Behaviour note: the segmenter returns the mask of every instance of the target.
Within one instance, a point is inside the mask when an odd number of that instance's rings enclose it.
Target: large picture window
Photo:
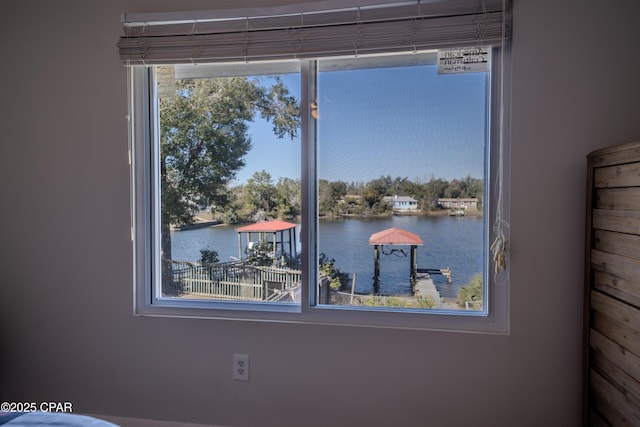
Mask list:
[[[197,39],[193,33],[175,41],[169,50],[153,43],[166,42],[166,28],[126,25],[120,53],[130,72],[133,219],[136,313],[143,314],[499,332],[507,330],[506,264],[496,268],[495,224],[505,224],[505,113],[504,102],[506,42],[503,5],[477,11],[474,37],[458,40],[446,32],[424,36],[416,25],[452,24],[444,2],[434,2],[430,14],[410,16],[414,31],[409,46],[386,46],[362,36],[366,25],[393,25],[388,16],[407,16],[405,7],[357,9],[359,36],[342,47],[334,43],[323,51],[320,40],[309,49],[301,44],[316,33],[304,34],[311,27],[324,34],[327,26],[308,23],[286,33],[298,36],[293,59],[282,53],[277,40],[252,39],[250,22],[246,17],[240,61],[223,48],[225,37],[234,38],[234,19],[205,23],[197,54],[209,59],[196,62],[192,56],[176,52],[175,46]],[[347,39],[342,24],[327,38]],[[253,45],[264,42],[270,47],[258,54]],[[206,39],[217,40],[208,53]],[[222,34],[211,35],[213,28],[223,27]],[[335,11],[324,17],[326,23],[335,17]],[[282,18],[270,16],[268,26]]]

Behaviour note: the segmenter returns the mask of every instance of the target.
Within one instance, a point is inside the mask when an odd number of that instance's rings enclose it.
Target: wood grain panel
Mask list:
[[[593,369],[604,379],[617,389],[623,393],[629,402],[640,407],[640,384],[633,378],[601,354],[596,352],[593,358]]]
[[[622,164],[640,161],[640,142],[632,142],[626,144],[618,145],[601,149],[590,153],[588,157],[593,167],[602,167],[617,164]]]
[[[591,377],[592,403],[598,413],[613,427],[636,427],[639,425],[634,421],[633,416],[629,416],[625,407],[624,400],[624,396],[596,373],[592,373]]]
[[[623,347],[596,331],[592,329],[590,336],[591,347],[596,353],[599,352],[613,364],[627,374],[637,382],[640,377],[640,357],[628,351]]]
[[[640,285],[636,282],[631,281],[615,277],[609,274],[602,272],[595,272],[593,279],[593,288],[605,293],[636,307],[640,309]]]
[[[610,317],[604,314],[595,311],[592,317],[592,328],[601,334],[607,337],[629,351],[636,355],[640,356],[640,331],[630,328],[621,322],[616,321]]]
[[[588,156],[585,273],[584,349],[583,358],[585,380],[583,390],[585,404],[583,414],[586,424],[597,426],[640,426],[640,141],[627,144],[614,146],[592,152]]]
[[[595,248],[599,250],[616,254],[635,259],[640,260],[640,236],[631,234],[620,233],[602,230],[596,230],[594,234],[594,240]]]
[[[640,186],[640,163],[631,163],[629,164],[617,165],[599,168],[594,169],[594,181],[593,183],[595,188],[629,187],[636,186]]]
[[[623,324],[632,329],[640,330],[640,311],[629,305],[597,291],[591,291],[591,305],[592,309],[604,314],[614,320]]]
[[[599,209],[630,210],[640,210],[640,187],[629,187],[625,188],[620,188],[602,189],[596,190],[595,199],[595,207]]]
[[[607,230],[640,235],[640,211],[621,211],[606,209],[594,209],[592,212],[592,227],[595,229]]]
[[[636,281],[639,276],[640,278],[640,261],[614,254],[593,249],[591,252],[591,268],[596,271],[605,272],[615,277],[623,279],[632,282]]]

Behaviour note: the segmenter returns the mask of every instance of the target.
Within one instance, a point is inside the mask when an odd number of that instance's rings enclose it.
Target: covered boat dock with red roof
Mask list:
[[[417,246],[421,246],[425,243],[418,235],[399,228],[394,227],[372,234],[369,239],[369,245],[374,245],[374,283],[379,282],[380,270],[380,253],[384,245],[402,245],[411,247],[410,272],[410,276],[412,285],[415,283],[417,271]]]
[[[238,248],[239,260],[243,261],[242,240],[242,234],[246,232],[247,238],[247,246],[249,249],[252,244],[252,233],[258,234],[259,241],[264,242],[268,242],[268,236],[272,235],[272,241],[273,259],[277,261],[278,253],[278,248],[280,248],[280,255],[283,256],[287,253],[284,246],[284,233],[288,231],[288,254],[292,259],[297,254],[296,241],[296,234],[295,229],[297,224],[279,220],[272,220],[270,221],[260,222],[237,228],[235,230],[238,234]]]

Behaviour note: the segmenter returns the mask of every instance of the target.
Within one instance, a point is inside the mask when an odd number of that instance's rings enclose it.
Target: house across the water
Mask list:
[[[442,208],[446,209],[465,210],[478,210],[479,199],[475,198],[439,198],[437,201],[437,205]]]
[[[418,211],[418,201],[410,196],[401,196],[395,195],[393,196],[387,196],[383,197],[383,201],[390,204],[394,211]]]

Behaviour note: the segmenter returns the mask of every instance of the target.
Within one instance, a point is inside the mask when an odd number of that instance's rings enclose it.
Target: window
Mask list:
[[[267,67],[251,64],[229,72],[216,66],[170,65],[150,68],[152,87],[156,87],[151,116],[152,123],[157,123],[158,134],[151,142],[153,184],[152,193],[159,196],[155,207],[160,222],[155,228],[154,266],[160,279],[154,286],[153,297],[157,300],[195,300],[273,303],[299,303],[302,272],[299,253],[299,219],[301,212],[299,113],[300,63],[280,63]]]
[[[169,23],[154,26],[127,24],[119,47],[130,72],[133,230],[135,262],[135,307],[138,314],[283,321],[431,329],[504,332],[508,326],[505,273],[495,274],[493,217],[504,222],[505,159],[505,11],[502,4],[491,4],[471,15],[449,15],[450,2],[434,2],[424,11],[425,5],[373,7],[294,15],[302,24],[292,30],[290,14],[254,18],[194,21],[192,25]],[[472,34],[457,40],[451,19]],[[350,24],[333,25],[350,15],[358,17]],[[167,34],[182,33],[165,46]],[[470,8],[472,1],[452,2]],[[257,28],[270,29],[256,37]]]

